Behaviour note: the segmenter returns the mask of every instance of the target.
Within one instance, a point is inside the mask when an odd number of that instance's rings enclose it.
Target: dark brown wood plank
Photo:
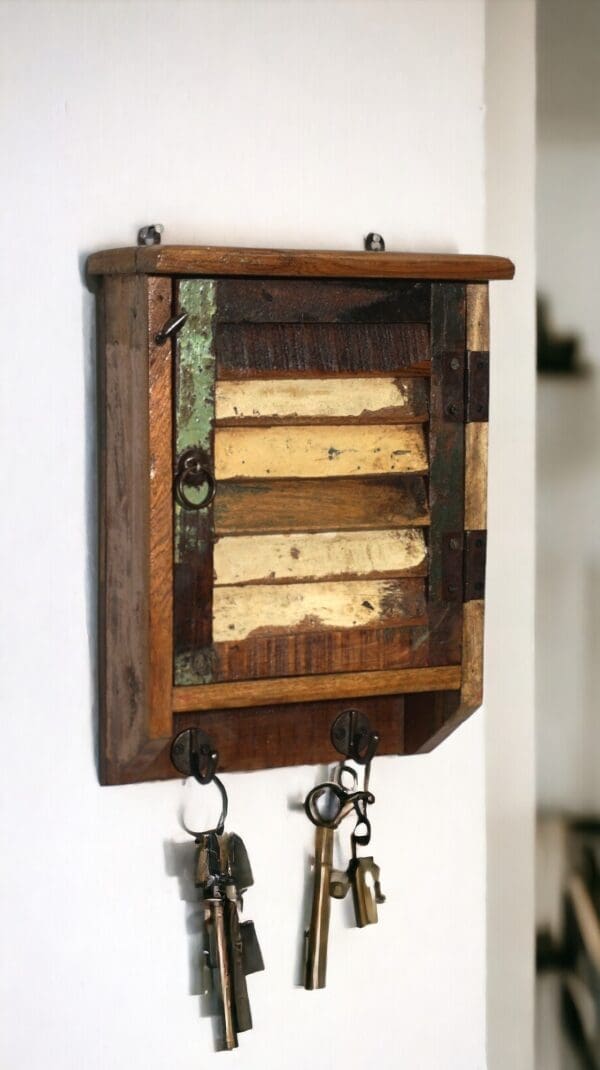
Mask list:
[[[425,753],[435,748],[450,731],[460,705],[460,691],[452,690],[405,695],[405,725],[404,754]]]
[[[150,705],[149,556],[148,329],[148,280],[142,276],[118,275],[104,280],[99,305],[98,367],[99,373],[99,489],[100,521],[99,596],[100,779],[104,784],[117,782],[123,768],[144,746],[148,732],[148,713]]]
[[[511,279],[514,275],[514,264],[504,257],[456,254],[373,252],[313,250],[282,250],[221,247],[156,245],[158,246],[115,249],[92,254],[87,260],[87,273],[91,276],[135,271],[148,274],[260,276],[287,277],[391,278],[484,281],[488,279]]]
[[[318,280],[236,279],[220,279],[217,286],[217,317],[219,322],[287,323],[400,322],[428,322],[430,310],[430,286],[428,282],[399,280],[349,280],[342,283],[333,279]]]
[[[218,378],[260,378],[279,375],[295,376],[304,374],[375,373],[395,374],[407,370],[427,372],[430,359],[429,328],[423,324],[315,324],[221,324],[216,326],[215,341]]]
[[[320,673],[386,669],[397,667],[420,667],[428,664],[428,627],[345,629],[337,632],[259,637],[236,643],[216,643],[214,649],[215,653],[214,682],[258,679],[274,676],[297,676]]]
[[[223,483],[219,485],[214,506],[214,526],[217,535],[236,534],[287,533],[304,531],[385,529],[390,527],[423,526],[429,523],[426,485],[423,476],[399,476],[360,478],[285,480],[249,480],[243,483]]]
[[[337,715],[347,708],[356,708],[367,715],[380,736],[378,754],[399,754],[403,752],[403,695],[392,695],[373,698],[355,696],[344,700],[336,699],[320,702],[294,702],[281,706],[263,706],[245,709],[226,709],[204,713],[178,714],[175,719],[175,733],[195,725],[207,732],[219,751],[219,770],[224,772],[243,769],[248,770],[302,764],[331,763],[339,760],[339,755],[330,742],[330,728]],[[178,775],[166,761],[162,767],[166,776]]]
[[[465,290],[464,285],[433,283],[432,289],[431,341],[432,351],[430,402],[430,469],[429,492],[431,520],[430,541],[430,603],[462,600],[460,575],[453,596],[449,597],[443,583],[443,559],[449,533],[462,533],[464,521],[464,423],[456,417],[461,415],[460,408],[464,398],[464,370],[466,339]],[[461,553],[458,543],[455,552]]]

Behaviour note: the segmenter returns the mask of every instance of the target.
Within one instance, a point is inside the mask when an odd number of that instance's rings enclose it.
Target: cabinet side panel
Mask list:
[[[101,738],[100,773],[102,783],[118,782],[121,769],[137,755],[146,740],[149,699],[149,582],[148,407],[147,278],[123,275],[104,279],[100,306],[99,393],[101,412],[100,471],[100,507],[101,547],[99,603],[101,644],[100,665]]]

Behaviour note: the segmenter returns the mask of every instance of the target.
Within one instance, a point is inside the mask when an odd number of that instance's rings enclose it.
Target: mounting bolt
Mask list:
[[[446,405],[446,414],[453,417],[457,415],[458,411],[457,405],[451,402]]]
[[[450,362],[450,366],[452,370],[457,371],[460,367],[460,361],[457,357],[453,357]]]
[[[364,241],[364,246],[366,251],[372,251],[381,252],[385,251],[385,243],[382,235],[376,232],[369,232]]]
[[[161,236],[164,230],[164,226],[161,224],[152,224],[143,227],[138,231],[137,244],[143,246],[149,246],[156,245],[161,243]]]

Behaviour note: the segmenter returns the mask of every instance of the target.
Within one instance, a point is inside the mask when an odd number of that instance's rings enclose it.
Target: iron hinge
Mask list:
[[[487,534],[486,530],[473,530],[464,532],[464,593],[463,598],[465,602],[479,599],[483,599],[485,591],[485,581]]]
[[[442,547],[442,601],[447,602],[464,602],[484,598],[487,531],[483,530],[468,531],[447,533],[443,536]]]
[[[469,351],[467,355],[466,368],[465,403],[465,422],[487,422],[489,409],[489,353],[485,351]]]
[[[447,421],[460,423],[464,422],[465,382],[465,356],[463,352],[446,353],[440,359],[441,381],[441,389],[443,401],[443,418]]]

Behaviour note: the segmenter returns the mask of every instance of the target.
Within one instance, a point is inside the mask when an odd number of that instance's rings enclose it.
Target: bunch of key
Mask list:
[[[207,957],[222,1009],[224,1032],[224,1049],[230,1050],[238,1046],[237,1034],[253,1027],[246,980],[248,975],[265,969],[253,921],[239,921],[239,912],[242,907],[244,893],[253,883],[253,877],[246,849],[241,837],[234,833],[219,835],[215,830],[198,835],[195,874],[195,884],[199,888],[203,904],[207,939]]]
[[[358,773],[346,760],[338,764],[332,780],[324,782],[311,790],[305,799],[305,812],[316,827],[313,894],[310,924],[305,934],[305,964],[304,987],[310,990],[324,988],[326,983],[327,955],[331,898],[343,900],[351,887],[356,926],[361,927],[378,922],[377,905],[385,902],[380,883],[380,871],[372,856],[359,855],[359,849],[368,846],[371,838],[371,826],[367,814],[368,807],[376,800],[369,790],[370,767],[379,739],[370,729],[367,719],[356,711],[350,709],[339,716],[332,729],[332,739],[338,750],[364,767],[363,786],[358,789]],[[353,815],[356,820],[351,836],[351,856],[346,870],[333,869],[333,851],[335,832],[346,818]]]

